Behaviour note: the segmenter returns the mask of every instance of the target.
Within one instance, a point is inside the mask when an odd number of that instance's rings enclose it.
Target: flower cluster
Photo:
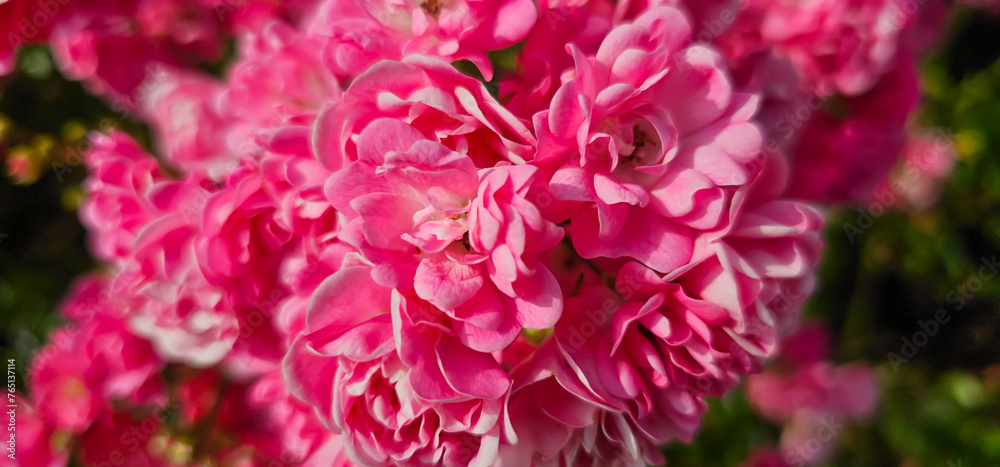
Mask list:
[[[721,396],[775,354],[779,340],[796,328],[799,307],[810,291],[821,244],[822,214],[806,202],[862,199],[891,170],[917,96],[913,66],[929,21],[893,0],[872,1],[488,0],[232,2],[199,0],[52,3],[59,12],[12,0],[3,19],[12,34],[23,34],[40,11],[49,19],[29,39],[50,44],[60,70],[151,126],[156,157],[123,131],[93,134],[84,162],[89,171],[80,218],[89,231],[91,251],[108,269],[82,281],[64,307],[70,326],[52,336],[53,357],[36,358],[30,392],[37,402],[37,466],[73,461],[93,466],[119,450],[134,465],[193,465],[207,458],[242,465],[624,466],[661,463],[663,443],[692,440],[706,406],[705,398]],[[195,66],[218,57],[229,38],[236,53],[220,77]],[[117,435],[131,426],[150,431],[133,446]],[[170,416],[155,416],[165,404],[175,409]]]
[[[313,417],[310,408],[290,395],[275,364],[255,380],[234,378],[217,369],[203,370],[170,363],[169,355],[160,356],[150,341],[131,329],[128,309],[132,303],[119,301],[118,294],[127,292],[124,278],[98,274],[81,279],[62,306],[62,315],[69,323],[51,336],[47,345],[40,349],[27,373],[32,403],[19,396],[17,434],[20,441],[16,457],[3,457],[0,465],[40,466],[93,465],[191,466],[217,462],[235,465],[268,465],[351,466],[338,438]]]

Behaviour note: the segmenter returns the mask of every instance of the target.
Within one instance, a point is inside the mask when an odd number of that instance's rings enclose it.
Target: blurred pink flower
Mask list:
[[[823,111],[814,112],[803,129],[796,145],[790,155],[791,170],[789,195],[826,204],[845,202],[867,203],[872,200],[878,182],[887,175],[897,161],[906,139],[905,127],[907,118],[916,108],[919,96],[919,85],[912,57],[901,57],[892,70],[869,93],[842,101],[846,116]]]
[[[224,97],[226,90],[225,84],[199,72],[170,67],[161,67],[156,69],[145,86],[146,92],[141,101],[143,114],[157,134],[157,145],[160,152],[171,165],[185,172],[208,173],[218,178],[232,170],[238,165],[241,154],[230,150],[228,131],[235,122],[229,114]],[[247,135],[237,135],[241,138]]]
[[[227,76],[227,103],[231,116],[247,120],[256,131],[279,127],[285,124],[309,124],[323,105],[339,100],[342,92],[337,78],[321,64],[319,51],[322,44],[318,40],[301,34],[283,22],[273,21],[258,30],[250,31],[240,35],[240,56],[230,69]]]
[[[170,179],[160,172],[155,159],[141,151],[135,143],[118,133],[109,137],[95,136],[94,145],[84,158],[96,173],[85,185],[91,194],[80,213],[84,223],[93,227],[92,243],[97,251],[118,270],[110,286],[115,292],[117,302],[130,311],[125,318],[134,331],[150,339],[160,354],[171,360],[179,359],[197,366],[211,365],[222,359],[231,348],[239,332],[233,302],[225,300],[225,290],[212,285],[199,263],[196,248],[202,228],[202,213],[210,197],[210,188],[204,179],[193,177],[178,181]]]
[[[105,411],[89,430],[80,437],[80,461],[86,465],[101,465],[114,459],[126,465],[157,467],[166,467],[171,464],[164,452],[169,442],[162,433],[165,415],[159,408],[147,416],[135,415],[123,412]]]
[[[299,465],[306,467],[347,467],[351,465],[339,436],[332,433],[317,416],[310,406],[298,400],[289,393],[279,368],[274,371],[258,379],[247,391],[246,410],[261,417],[254,421],[260,423],[263,429],[254,437],[255,445],[261,449],[263,455],[285,463]]]
[[[0,42],[0,77],[11,73],[15,70],[17,62],[17,52],[19,47],[36,41],[43,40],[47,37],[47,30],[40,30],[33,24],[25,24],[25,20],[31,18],[38,5],[26,0],[9,0],[0,4],[0,31],[7,40]]]
[[[935,135],[927,133],[916,133],[911,130],[907,136],[907,140],[901,152],[901,158],[892,172],[878,184],[874,196],[876,200],[887,203],[887,207],[911,207],[919,209],[930,207],[939,198],[939,184],[954,168],[956,161],[954,145],[950,138],[944,135]]]
[[[850,96],[860,95],[868,91],[892,65],[896,57],[901,33],[912,21],[904,9],[904,0],[844,0],[753,0],[746,3],[734,25],[720,40],[731,56],[738,59],[773,46],[776,55],[790,60],[804,80],[804,87],[821,96],[826,96],[836,92]]]
[[[425,0],[419,3],[396,0],[363,1],[357,0],[324,0],[307,31],[308,35],[324,39],[323,55],[325,64],[337,75],[354,75],[383,59],[398,60],[408,55],[417,54],[453,61],[463,59],[472,61],[489,81],[492,77],[492,67],[484,52],[503,49],[522,41],[534,25],[537,13],[534,3],[529,0],[442,1],[438,0]]]
[[[772,370],[747,378],[746,397],[755,411],[775,423],[785,425],[781,440],[781,451],[786,462],[793,465],[816,465],[824,462],[833,454],[839,427],[848,420],[861,421],[870,418],[878,407],[878,386],[873,372],[868,366],[858,363],[836,366],[825,359],[829,339],[822,327],[811,323],[789,338],[789,345],[782,350],[781,361],[787,364],[784,370]],[[799,355],[805,346],[809,356]],[[821,343],[809,342],[817,338]]]
[[[86,430],[101,412],[109,408],[114,400],[143,400],[147,395],[141,390],[164,364],[155,354],[151,345],[128,329],[122,317],[123,313],[118,302],[101,298],[100,294],[108,285],[106,278],[90,277],[85,279],[63,305],[67,316],[75,321],[54,333],[47,345],[39,350],[28,371],[28,378],[33,397],[46,402],[38,408],[42,417],[56,429],[78,433]]]
[[[198,71],[169,67],[155,68],[143,86],[142,112],[159,134],[159,147],[169,162],[185,173],[201,173],[217,180],[236,170],[243,160],[261,157],[275,140],[283,140],[297,128],[311,125],[319,109],[340,99],[341,89],[336,78],[319,63],[319,45],[281,22],[268,22],[259,29],[239,35],[241,53],[223,82]],[[307,147],[305,151],[304,157],[312,157]]]
[[[835,367],[828,362],[820,362],[802,368],[787,376],[771,373],[749,376],[747,394],[754,407],[764,416],[776,422],[791,422],[799,411],[810,411],[819,414],[829,414],[854,419],[864,419],[870,416],[877,406],[877,387],[873,376],[868,368],[862,365],[847,365]]]
[[[201,230],[196,247],[202,272],[211,283],[225,290],[234,305],[256,306],[281,287],[278,266],[289,246],[304,240],[318,245],[332,240],[338,233],[336,214],[323,195],[322,186],[329,173],[313,158],[267,154],[257,163],[248,163],[228,177],[219,189],[208,197],[201,215]]]
[[[222,45],[219,40],[222,30],[217,12],[205,7],[203,0],[172,0],[168,1],[150,0],[135,0],[134,20],[143,35],[168,41],[170,45],[178,48],[177,53],[190,54],[198,57],[213,58],[218,57],[222,51]]]
[[[157,192],[171,179],[160,170],[157,160],[148,154],[128,135],[117,131],[107,135],[95,134],[91,137],[91,147],[83,159],[91,174],[84,183],[86,197],[80,208],[81,223],[88,228],[91,250],[99,259],[120,268],[131,257],[137,233],[153,220],[155,209],[153,205]]]
[[[5,151],[4,156],[7,175],[16,183],[29,184],[34,182],[39,178],[42,162],[35,157],[31,149],[23,150],[15,150]]]

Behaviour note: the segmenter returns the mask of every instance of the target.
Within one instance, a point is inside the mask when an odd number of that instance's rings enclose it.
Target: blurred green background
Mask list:
[[[984,259],[1000,259],[1000,19],[968,9],[951,19],[946,38],[923,64],[924,104],[918,118],[922,125],[941,128],[953,139],[960,162],[943,185],[941,199],[929,208],[883,214],[852,244],[842,226],[858,221],[857,205],[831,209],[817,291],[806,307],[806,316],[826,321],[833,332],[837,362],[862,361],[874,367],[882,387],[880,410],[870,422],[848,426],[831,464],[858,466],[1000,466],[1000,276],[971,283]],[[16,358],[19,373],[18,386],[23,390],[24,370],[49,330],[61,322],[54,310],[74,277],[99,267],[86,251],[86,235],[75,214],[82,193],[79,184],[85,174],[72,152],[88,129],[111,124],[125,129],[148,144],[148,130],[88,95],[77,83],[67,81],[54,70],[47,50],[29,47],[20,53],[19,72],[4,79],[0,108],[0,140],[7,167],[20,167],[20,178],[0,177],[0,343],[3,359]],[[666,448],[669,466],[733,466],[742,463],[753,446],[777,443],[781,429],[756,416],[739,390],[714,402],[694,443]],[[907,363],[894,362],[888,354],[900,353],[904,338],[910,338],[941,308],[952,317]]]

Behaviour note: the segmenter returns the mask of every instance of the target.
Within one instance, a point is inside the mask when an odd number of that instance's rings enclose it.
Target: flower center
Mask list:
[[[666,144],[660,140],[660,135],[652,125],[646,119],[638,118],[631,123],[631,135],[628,134],[629,126],[624,125],[619,131],[618,141],[619,159],[619,168],[629,173],[633,173],[635,168],[656,166],[662,163],[665,153]]]
[[[442,7],[441,1],[437,0],[426,0],[419,5],[423,10],[423,11],[432,16],[437,17]]]
[[[440,204],[435,205],[435,201],[443,201],[437,197],[429,206],[414,214],[414,230],[408,233],[403,234],[403,239],[416,247],[418,253],[426,252],[437,253],[453,245],[464,247],[466,251],[470,251],[468,216],[467,208],[459,205],[447,206]]]
[[[651,147],[655,147],[656,143],[655,139],[650,137],[647,133],[636,124],[632,128],[633,144],[632,142],[633,150],[628,155],[624,157],[627,160],[631,160],[637,157],[641,154],[641,150],[648,145]]]
[[[68,398],[75,400],[78,400],[90,393],[82,381],[76,378],[71,378],[63,383],[61,390],[62,394]]]

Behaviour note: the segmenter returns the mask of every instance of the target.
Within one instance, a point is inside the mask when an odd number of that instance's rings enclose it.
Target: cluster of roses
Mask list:
[[[69,326],[55,334],[33,363],[28,391],[39,407],[21,420],[23,465],[63,465],[69,457],[86,465],[360,465],[593,466],[659,464],[663,442],[691,439],[706,407],[704,397],[720,396],[774,355],[780,338],[795,328],[798,307],[812,288],[822,216],[794,197],[823,202],[863,199],[896,163],[918,95],[913,59],[932,42],[944,3],[906,0],[625,0],[238,1],[196,0],[56,3],[59,7],[29,40],[48,42],[60,69],[152,126],[159,160],[122,132],[93,136],[81,219],[89,230],[92,251],[108,268],[82,280],[63,307]],[[10,34],[24,34],[30,21],[54,3],[11,0],[2,21]],[[228,33],[235,36],[236,57],[221,79],[193,66],[220,53]]]

